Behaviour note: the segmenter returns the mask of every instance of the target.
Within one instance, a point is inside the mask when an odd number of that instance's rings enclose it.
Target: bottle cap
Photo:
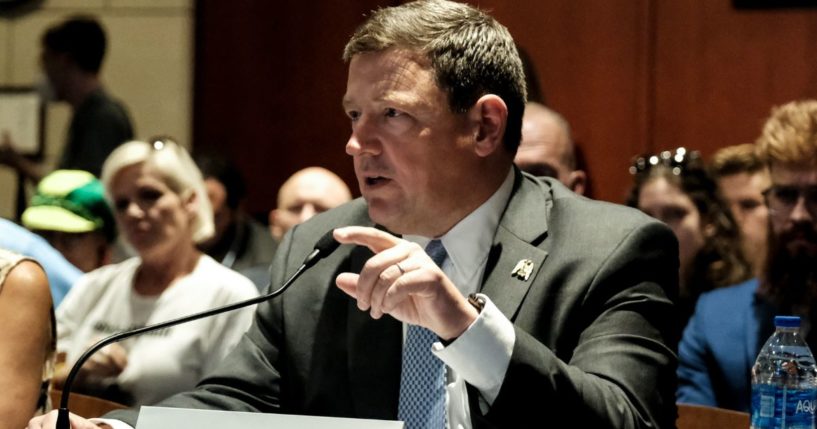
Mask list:
[[[798,316],[775,316],[774,321],[775,327],[799,328],[801,323],[801,318]]]

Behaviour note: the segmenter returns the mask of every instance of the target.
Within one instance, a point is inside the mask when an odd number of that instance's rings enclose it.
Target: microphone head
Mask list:
[[[329,230],[318,240],[314,247],[314,249],[319,251],[320,258],[327,256],[339,247],[340,243],[334,238],[333,234],[333,230]]]

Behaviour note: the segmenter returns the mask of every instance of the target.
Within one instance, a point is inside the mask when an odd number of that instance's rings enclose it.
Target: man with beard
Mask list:
[[[817,344],[817,333],[810,329],[817,312],[814,299],[817,295],[817,269],[814,262],[817,257],[817,100],[792,102],[774,109],[756,143],[757,156],[769,167],[771,186],[763,192],[769,212],[769,249],[767,267],[762,275],[739,285],[710,292],[700,297],[695,313],[685,331],[679,349],[679,402],[749,411],[751,393],[750,370],[763,343],[774,331],[773,318],[775,314],[796,314],[804,319],[802,333],[813,350]]]

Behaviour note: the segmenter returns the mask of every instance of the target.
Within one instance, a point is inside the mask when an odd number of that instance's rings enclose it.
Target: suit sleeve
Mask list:
[[[578,321],[576,346],[570,351],[561,350],[557,353],[531,334],[515,326],[516,339],[508,369],[498,396],[486,415],[477,417],[492,427],[527,427],[533,422],[540,422],[551,427],[599,427],[622,428],[673,427],[676,417],[675,399],[677,358],[674,352],[676,341],[673,326],[675,312],[672,300],[677,290],[677,243],[670,230],[661,224],[651,222],[631,230],[603,261],[587,287],[574,320]],[[548,323],[548,314],[544,314],[541,323]]]
[[[679,346],[679,367],[678,371],[679,385],[677,399],[679,403],[686,403],[717,407],[718,405],[715,397],[714,390],[707,363],[710,358],[703,328],[706,324],[703,319],[705,312],[701,310],[706,295],[697,303],[696,310],[685,330]]]

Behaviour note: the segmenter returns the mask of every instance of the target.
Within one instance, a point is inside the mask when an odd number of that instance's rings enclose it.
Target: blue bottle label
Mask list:
[[[779,388],[773,385],[763,384],[753,386],[751,406],[752,411],[751,420],[751,428],[756,429],[815,429],[815,405],[817,405],[817,389],[807,389]]]

